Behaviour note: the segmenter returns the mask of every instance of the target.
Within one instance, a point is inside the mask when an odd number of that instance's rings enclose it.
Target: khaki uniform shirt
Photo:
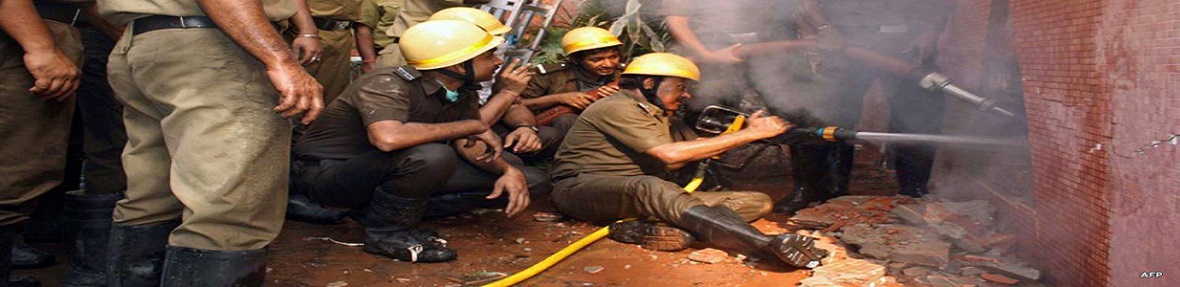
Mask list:
[[[663,110],[650,103],[640,95],[631,91],[622,91],[597,102],[586,109],[581,115],[566,136],[555,157],[555,161],[550,176],[556,179],[572,177],[582,173],[619,176],[662,175],[666,173],[666,164],[644,153],[651,148],[684,139],[673,134],[684,134],[678,128],[686,126],[675,122],[679,120],[665,116]]]
[[[407,29],[412,26],[428,20],[431,15],[436,12],[447,8],[464,6],[462,0],[405,0],[404,5],[393,25],[386,32],[389,36],[399,37]]]
[[[312,16],[315,17],[343,21],[359,21],[361,18],[361,7],[366,0],[308,0],[307,2]]]
[[[178,16],[206,16],[205,12],[198,4],[196,0],[107,0],[99,2],[100,14],[114,25],[119,26],[125,25],[135,19],[155,15]],[[265,15],[272,23],[287,19],[294,15],[296,11],[295,3],[291,0],[261,0]]]
[[[384,47],[394,43],[394,38],[385,33],[392,27],[398,16],[406,0],[364,0],[361,9],[361,16],[358,22],[369,27],[374,31],[372,36],[375,46],[380,47]]]
[[[563,69],[543,74],[537,74],[530,80],[525,90],[522,92],[521,97],[526,98],[536,98],[548,95],[579,91],[583,92],[593,90],[610,83],[616,76],[599,77],[585,71],[579,67],[574,66]]]
[[[472,91],[462,91],[458,101],[451,103],[445,99],[446,92],[436,80],[424,76],[408,82],[394,73],[395,66],[374,70],[358,79],[325,108],[319,119],[309,127],[306,133],[294,148],[296,158],[304,160],[333,159],[346,159],[379,149],[369,143],[367,129],[368,125],[379,121],[391,120],[406,123],[410,122],[425,123],[441,123],[472,119],[479,120],[478,105],[478,95]]]

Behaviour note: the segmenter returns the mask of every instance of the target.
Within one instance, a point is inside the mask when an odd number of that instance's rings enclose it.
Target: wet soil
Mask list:
[[[534,219],[534,213],[553,211],[546,199],[537,199],[522,216],[507,219],[502,213],[491,211],[426,221],[425,225],[436,229],[461,256],[453,262],[427,264],[402,262],[366,253],[360,248],[323,240],[329,238],[343,243],[362,242],[363,228],[351,220],[335,225],[317,225],[287,220],[280,236],[271,247],[267,278],[270,286],[458,286],[479,276],[500,272],[509,274],[523,270],[601,227],[588,223],[565,220],[552,222],[541,222]],[[809,272],[766,261],[741,261],[732,256],[728,260],[713,264],[699,263],[687,259],[692,252],[709,246],[699,246],[678,252],[658,252],[645,250],[633,245],[601,239],[520,286],[794,286],[796,282],[808,276]],[[877,166],[879,154],[868,147],[859,153],[851,188],[854,195],[891,195],[897,191],[892,175]],[[735,188],[764,191],[776,199],[787,195],[793,185],[789,178],[770,178]],[[65,265],[60,263],[50,269],[16,270],[15,274],[34,274],[41,278],[45,286],[57,286]],[[755,226],[768,233],[784,232],[785,216],[772,215],[755,222]],[[36,244],[38,248],[57,251],[54,245]],[[64,261],[59,251],[58,259]]]

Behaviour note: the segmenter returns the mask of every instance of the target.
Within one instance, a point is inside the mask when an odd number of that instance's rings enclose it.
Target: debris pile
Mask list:
[[[1041,272],[1012,256],[1017,239],[1015,235],[996,232],[995,226],[995,209],[987,202],[982,200],[959,202],[944,201],[932,198],[916,199],[905,197],[869,196],[844,196],[802,211],[788,221],[788,226],[800,233],[818,238],[816,246],[827,250],[833,255],[823,261],[823,266],[815,268],[812,276],[800,282],[800,286],[813,287],[848,286],[932,286],[936,287],[989,286],[1040,286]]]

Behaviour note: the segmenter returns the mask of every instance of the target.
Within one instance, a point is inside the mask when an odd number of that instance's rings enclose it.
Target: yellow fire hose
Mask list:
[[[482,286],[487,287],[505,287],[514,285],[530,278],[544,271],[578,251],[587,246],[605,237],[609,234],[609,226],[601,228],[564,248],[554,254],[526,269],[512,275],[491,283]],[[709,159],[705,159],[698,168],[698,170],[694,177],[684,188],[686,192],[690,193],[698,189],[703,182],[706,168],[708,164]],[[745,117],[739,115],[723,134],[731,133],[740,129],[744,123]],[[637,220],[634,218],[626,218],[616,222],[623,222]]]

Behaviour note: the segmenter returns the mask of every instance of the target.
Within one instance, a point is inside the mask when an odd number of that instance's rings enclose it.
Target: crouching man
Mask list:
[[[477,94],[470,88],[472,84],[491,79],[494,71],[503,62],[490,51],[505,41],[468,22],[440,20],[422,23],[407,30],[401,39],[403,53],[410,66],[379,68],[361,77],[327,107],[321,119],[310,126],[304,138],[297,144],[293,166],[294,188],[314,201],[331,206],[354,208],[365,231],[365,251],[409,262],[441,262],[456,259],[457,251],[446,247],[435,232],[417,226],[427,212],[430,198],[446,195],[479,193],[478,197],[504,205],[507,216],[515,216],[529,204],[529,190],[542,188],[549,183],[541,171],[524,171],[505,160],[520,161],[506,153],[501,158],[502,142],[480,119]]]
[[[678,119],[670,117],[690,95],[688,86],[701,78],[697,66],[685,58],[671,54],[655,53],[637,57],[623,72],[619,92],[588,107],[574,124],[557,154],[551,176],[554,182],[553,204],[562,213],[581,220],[595,221],[653,217],[672,226],[645,221],[613,223],[609,237],[617,241],[638,244],[648,249],[671,251],[686,248],[695,238],[732,251],[769,256],[796,267],[813,267],[823,255],[816,251],[811,238],[794,234],[766,235],[747,223],[771,211],[771,198],[759,192],[707,192],[687,193],[680,186],[659,177],[692,162],[711,157],[747,143],[776,136],[786,131],[792,125],[777,117],[756,115],[749,119],[747,128],[727,135],[697,140]]]

